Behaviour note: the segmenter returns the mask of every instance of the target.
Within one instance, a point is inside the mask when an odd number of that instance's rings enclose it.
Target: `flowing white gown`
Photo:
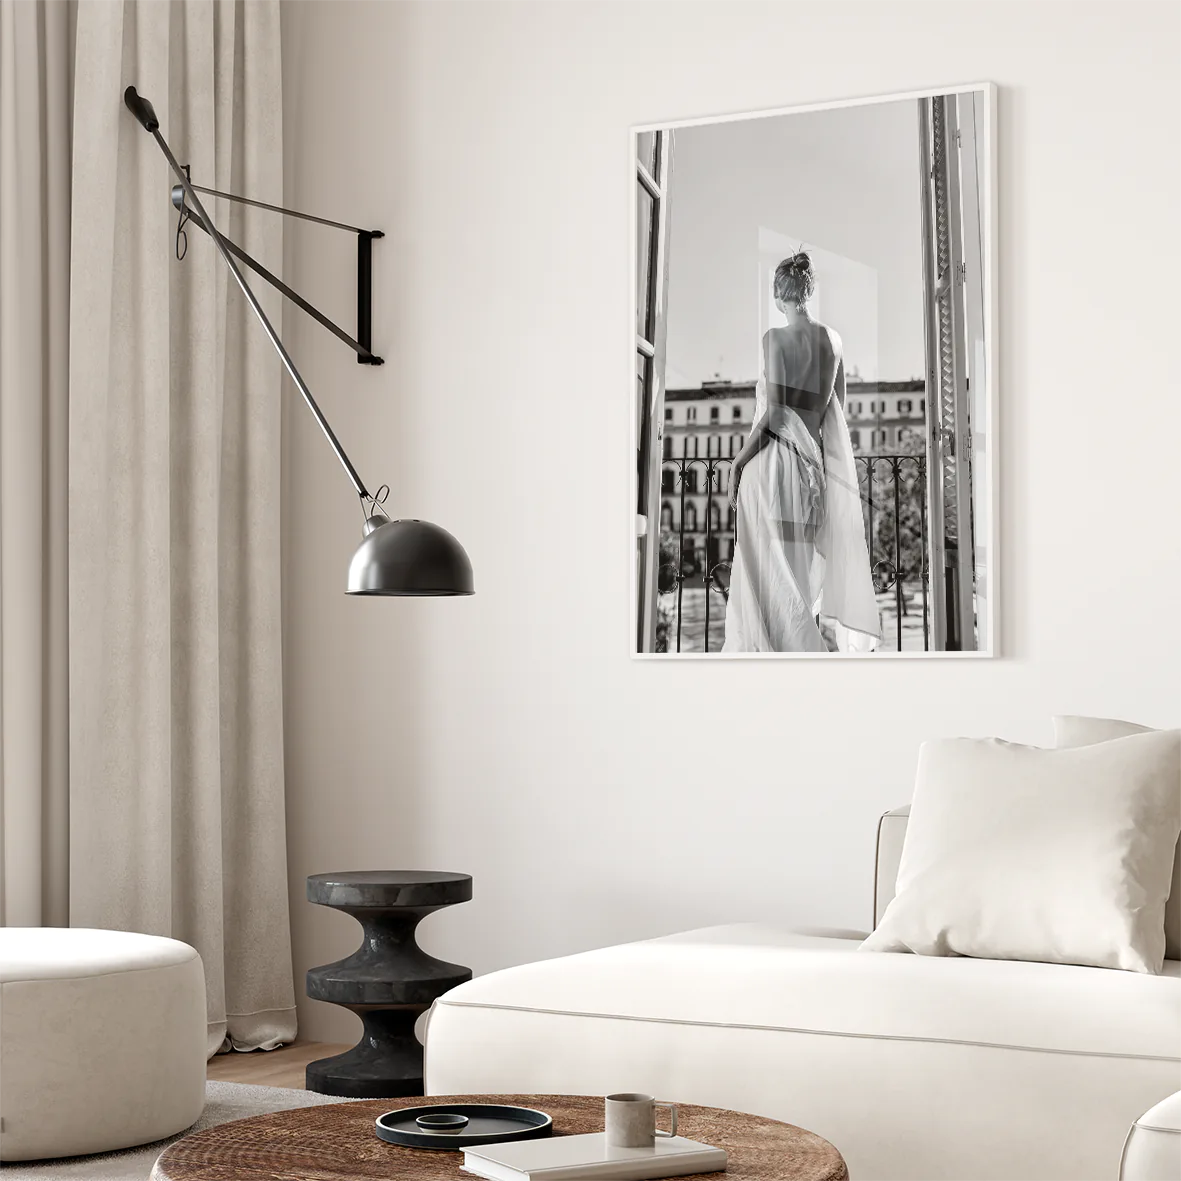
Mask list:
[[[739,485],[736,541],[727,608],[723,652],[828,652],[817,617],[831,624],[838,651],[872,652],[881,638],[880,622],[870,569],[854,457],[843,410],[836,396],[831,396],[822,423],[823,450],[797,414],[786,406],[777,411],[773,438],[744,468]],[[767,410],[765,379],[760,378],[756,389],[755,424],[762,422]]]

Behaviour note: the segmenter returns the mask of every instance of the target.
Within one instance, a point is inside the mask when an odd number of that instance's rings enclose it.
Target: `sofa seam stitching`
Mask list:
[[[439,999],[438,1004],[453,1007],[462,1007],[614,1020],[713,1028],[776,1032],[930,1044],[958,1045],[1030,1052],[1119,1059],[1157,1061],[1174,1063],[1181,1062],[1181,1057],[1144,1054],[1130,1054],[1112,1051],[1078,1050],[978,1041],[963,1039],[868,1033],[740,1023],[732,1023],[561,1010]]]
[[[0,980],[0,987],[29,983],[40,984],[63,981],[91,980],[114,976],[137,974],[143,972],[152,972],[188,966],[196,959],[200,963],[200,956],[194,949],[192,957],[170,963],[122,968],[113,968],[109,970],[71,975],[38,975],[23,976],[13,979]]]

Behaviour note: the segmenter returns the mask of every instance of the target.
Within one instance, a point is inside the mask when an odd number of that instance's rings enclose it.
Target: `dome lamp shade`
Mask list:
[[[375,514],[366,521],[366,536],[355,552],[349,567],[347,593],[354,595],[392,596],[460,596],[474,594],[472,566],[464,549],[453,535],[441,527],[425,521],[409,519],[393,520]]]

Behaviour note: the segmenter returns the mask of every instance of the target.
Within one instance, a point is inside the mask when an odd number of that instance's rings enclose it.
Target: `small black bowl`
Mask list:
[[[454,1112],[440,1112],[420,1115],[416,1117],[415,1122],[417,1126],[425,1131],[452,1133],[456,1133],[468,1125],[469,1121],[468,1116]]]

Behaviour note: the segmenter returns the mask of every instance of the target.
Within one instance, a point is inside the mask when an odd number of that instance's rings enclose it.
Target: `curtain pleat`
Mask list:
[[[76,70],[70,408],[71,923],[179,937],[198,949],[206,967],[211,1053],[224,1043],[244,1050],[293,1040],[295,1023],[286,874],[280,641],[279,468],[281,365],[204,232],[190,225],[185,260],[175,258],[177,213],[168,199],[173,179],[160,149],[123,107],[122,92],[131,83],[153,103],[172,149],[197,183],[279,204],[282,192],[279,0],[91,0],[79,7]],[[276,272],[282,259],[281,218],[259,210],[206,197],[206,207],[224,233]],[[277,294],[254,284],[269,312],[278,316]]]
[[[73,4],[0,0],[0,833],[0,925],[67,925],[68,901],[67,413],[68,403],[71,64]]]

